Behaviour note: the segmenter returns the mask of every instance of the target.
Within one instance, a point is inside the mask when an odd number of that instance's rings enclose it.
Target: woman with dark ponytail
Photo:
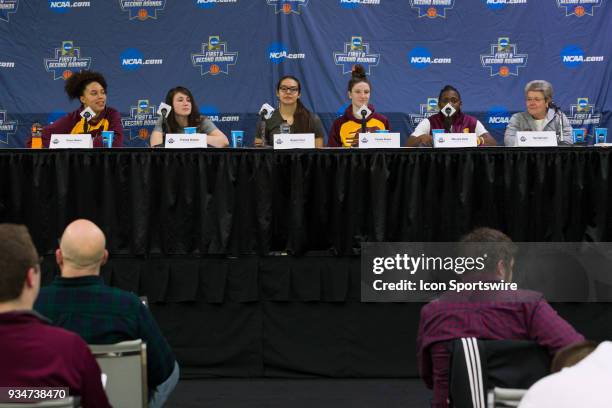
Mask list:
[[[385,130],[390,130],[388,119],[384,116],[376,112],[373,105],[368,104],[371,90],[371,85],[366,75],[363,65],[355,65],[353,69],[352,76],[348,84],[348,96],[351,102],[342,116],[335,120],[329,133],[328,147],[349,147],[358,146],[358,135],[362,130],[362,116],[361,112],[367,107],[370,112],[366,117],[366,127],[368,131]]]
[[[272,135],[281,133],[280,127],[285,122],[289,125],[291,133],[315,133],[315,147],[323,147],[324,133],[323,127],[320,119],[316,114],[309,111],[303,104],[300,99],[301,93],[301,85],[298,79],[290,75],[286,75],[279,80],[277,84],[277,97],[279,101],[279,105],[278,109],[274,111],[271,117],[265,121],[265,135],[262,135],[262,130],[261,122],[258,123],[255,141],[255,146],[262,146],[264,137],[268,145],[272,145]]]

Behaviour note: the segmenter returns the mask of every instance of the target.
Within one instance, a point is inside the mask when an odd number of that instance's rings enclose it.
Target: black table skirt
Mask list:
[[[475,226],[485,225],[501,229],[518,241],[555,241],[610,240],[612,217],[610,191],[610,154],[607,148],[486,148],[462,150],[403,149],[386,151],[339,149],[276,152],[269,150],[238,149],[183,150],[179,151],[126,149],[75,151],[0,151],[0,221],[22,222],[30,227],[40,251],[46,253],[53,250],[65,225],[77,217],[91,218],[106,232],[110,251],[116,254],[146,256],[157,254],[168,255],[241,254],[283,251],[298,255],[315,250],[350,256],[365,241],[454,241]]]
[[[53,251],[66,224],[79,217],[91,219],[105,231],[112,261],[102,270],[108,284],[148,296],[153,313],[178,356],[185,376],[253,376],[416,377],[415,344],[420,304],[359,302],[359,246],[363,241],[453,241],[477,225],[500,228],[517,241],[610,241],[611,221],[609,149],[572,147],[543,149],[497,148],[458,150],[324,150],[302,151],[239,150],[173,151],[164,150],[0,151],[0,222],[21,222],[29,227],[40,253],[48,255],[44,267],[46,283],[53,276]],[[612,338],[610,304],[558,304],[558,311],[588,337],[598,339]],[[286,252],[295,256],[269,257],[270,252]]]

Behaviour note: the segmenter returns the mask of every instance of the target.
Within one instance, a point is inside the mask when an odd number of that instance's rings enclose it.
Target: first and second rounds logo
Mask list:
[[[336,65],[342,66],[343,70],[343,74],[351,74],[354,65],[359,64],[364,66],[367,75],[370,75],[372,67],[378,66],[380,59],[380,54],[370,52],[370,47],[369,43],[364,42],[362,36],[352,36],[350,42],[344,44],[344,52],[334,52],[334,58]]]
[[[150,19],[157,19],[158,15],[158,12],[164,10],[166,5],[166,0],[119,0],[122,11],[127,11],[129,14],[129,19],[143,21]]]
[[[229,74],[229,66],[236,65],[238,57],[238,52],[231,52],[228,50],[227,43],[221,41],[220,36],[214,35],[209,37],[208,42],[202,44],[202,52],[191,54],[193,67],[200,67],[201,73],[202,76],[209,75],[215,76],[221,73]]]
[[[286,15],[295,14],[300,14],[303,8],[307,6],[309,0],[266,0],[268,5],[274,7],[276,14],[282,13]]]
[[[481,55],[481,62],[483,67],[490,69],[490,76],[498,76],[503,77],[514,76],[518,76],[519,68],[524,68],[527,64],[528,55],[519,53],[517,50],[517,45],[511,43],[509,37],[499,37],[497,43],[498,44],[491,44],[491,53],[489,54]]]
[[[60,48],[56,48],[54,58],[43,59],[47,72],[52,72],[54,76],[54,80],[61,79],[68,79],[73,73],[90,69],[92,60],[90,57],[82,57],[81,52],[79,47],[75,47],[73,41],[63,41]]]

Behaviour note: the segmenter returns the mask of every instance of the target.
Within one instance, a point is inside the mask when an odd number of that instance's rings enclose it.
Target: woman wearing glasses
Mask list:
[[[272,145],[272,135],[281,133],[281,125],[289,126],[290,133],[314,133],[315,137],[315,147],[323,147],[324,131],[320,118],[315,114],[309,111],[303,104],[300,99],[301,93],[301,85],[298,79],[290,75],[281,78],[277,84],[277,97],[279,101],[279,105],[270,118],[265,120],[265,135],[262,135],[262,125],[261,120],[258,124],[255,140],[255,147],[263,146],[263,136],[268,145]]]
[[[462,104],[461,97],[458,90],[450,85],[446,85],[440,92],[438,99],[438,107],[440,112],[422,120],[417,126],[407,141],[407,147],[432,146],[433,144],[432,129],[442,129],[449,133],[475,133],[478,138],[478,146],[494,146],[497,144],[495,140],[477,118],[466,114],[461,110]],[[450,104],[455,112],[448,119],[441,111]]]
[[[570,145],[573,141],[572,134],[572,128],[567,117],[560,111],[557,112],[549,106],[552,102],[553,90],[551,84],[544,80],[535,80],[529,82],[525,87],[525,93],[527,112],[521,112],[514,114],[511,118],[505,131],[504,142],[506,146],[516,146],[516,135],[517,131],[553,131],[558,134],[561,128],[561,121],[563,129],[562,140]]]

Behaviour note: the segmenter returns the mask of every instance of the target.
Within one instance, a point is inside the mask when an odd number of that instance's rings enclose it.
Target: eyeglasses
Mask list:
[[[459,102],[460,100],[460,99],[453,97],[450,98],[442,99],[439,101],[443,104],[449,103],[455,104]]]
[[[526,101],[529,102],[540,102],[544,101],[544,98],[535,97],[533,98],[526,98]]]
[[[280,88],[279,86],[279,91],[289,94],[294,94],[300,91],[298,87],[291,87],[281,86]]]

